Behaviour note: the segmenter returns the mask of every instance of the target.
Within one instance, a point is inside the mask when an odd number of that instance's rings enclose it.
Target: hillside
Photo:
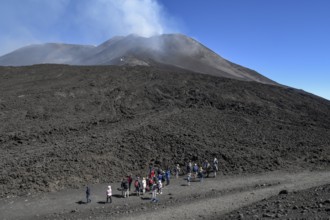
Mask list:
[[[183,166],[189,159],[197,162],[217,156],[219,160],[221,173],[225,174],[246,173],[255,173],[272,170],[301,168],[328,169],[330,164],[330,102],[295,89],[194,73],[180,69],[171,69],[143,66],[77,66],[55,65],[36,65],[27,67],[0,67],[0,179],[1,197],[8,195],[15,195],[80,187],[87,183],[117,181],[128,173],[144,174],[150,161],[165,164],[179,163]]]

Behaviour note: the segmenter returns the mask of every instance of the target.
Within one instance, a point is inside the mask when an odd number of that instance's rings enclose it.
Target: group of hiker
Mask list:
[[[148,175],[141,178],[137,175],[134,180],[131,174],[121,180],[120,189],[122,193],[123,198],[129,197],[132,190],[132,186],[133,184],[135,195],[139,196],[148,192],[152,193],[151,201],[158,203],[157,194],[162,194],[163,187],[170,184],[171,175],[171,171],[169,167],[164,170],[159,166],[155,167],[152,165],[150,165]],[[218,162],[217,158],[213,158],[212,164],[206,160],[199,167],[197,163],[188,162],[185,169],[181,169],[180,165],[177,163],[173,171],[175,176],[177,179],[182,175],[187,175],[186,178],[187,184],[189,187],[193,178],[195,179],[199,178],[200,182],[203,182],[205,176],[209,177],[211,172],[213,172],[213,177],[216,177],[218,169]],[[112,203],[112,189],[110,185],[109,185],[106,191],[106,203]],[[87,185],[86,190],[86,197],[87,203],[91,202],[90,197],[90,189]]]

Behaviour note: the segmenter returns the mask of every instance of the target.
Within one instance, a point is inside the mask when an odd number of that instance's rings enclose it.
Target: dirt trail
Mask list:
[[[172,179],[170,186],[164,188],[164,194],[159,196],[160,202],[156,204],[149,201],[150,194],[140,197],[132,196],[127,199],[118,198],[121,192],[114,190],[113,204],[104,204],[106,184],[100,184],[92,186],[92,203],[87,205],[80,205],[79,201],[84,200],[84,189],[76,190],[70,190],[54,193],[49,193],[35,196],[16,198],[8,198],[0,200],[0,219],[31,219],[42,218],[50,219],[54,218],[83,219],[92,217],[94,219],[107,219],[111,216],[116,219],[151,219],[156,215],[158,219],[192,219],[213,218],[241,207],[274,195],[278,194],[280,190],[285,189],[290,191],[299,190],[330,183],[330,171],[316,172],[305,171],[292,173],[292,172],[277,171],[257,175],[235,176],[220,176],[216,178],[207,178],[203,183],[197,182],[193,182],[189,188],[183,178],[177,179]],[[112,184],[115,190],[120,183]]]
[[[216,217],[244,206],[261,200],[277,194],[284,189],[297,191],[316,186],[330,183],[330,172],[305,172],[292,174],[286,173],[274,172],[272,173],[268,173],[264,175],[239,178],[236,177],[227,179],[222,181],[221,185],[211,185],[217,190],[224,190],[236,187],[242,187],[239,192],[235,191],[234,192],[213,198],[208,198],[201,200],[195,200],[183,205],[176,205],[175,208],[157,210],[153,212],[143,213],[139,215],[127,216],[119,219],[152,219],[153,216],[157,216],[157,219],[219,219]],[[265,187],[254,189],[248,187],[258,183],[262,183],[261,186],[266,185]],[[245,186],[248,190],[243,190]]]

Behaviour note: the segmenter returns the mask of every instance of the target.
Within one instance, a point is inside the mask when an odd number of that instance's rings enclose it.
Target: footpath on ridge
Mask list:
[[[0,219],[7,219],[109,219],[110,215],[112,219],[151,219],[155,216],[159,219],[193,219],[214,218],[234,210],[277,194],[284,189],[291,191],[297,191],[330,183],[330,171],[306,171],[294,172],[276,171],[261,174],[232,176],[218,176],[215,178],[205,178],[203,184],[197,181],[192,182],[191,186],[187,186],[183,176],[178,179],[172,178],[171,184],[163,189],[163,194],[158,196],[160,202],[156,203],[150,202],[151,194],[147,193],[139,197],[133,194],[128,198],[120,198],[121,192],[116,189],[120,186],[120,182],[111,184],[113,189],[113,204],[108,204],[104,203],[105,199],[107,184],[100,184],[91,186],[92,192],[92,203],[88,204],[81,204],[85,199],[84,189],[76,190],[68,190],[59,192],[42,194],[34,196],[0,199]]]

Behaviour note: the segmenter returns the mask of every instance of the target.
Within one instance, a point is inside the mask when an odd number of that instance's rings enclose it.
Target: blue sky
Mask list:
[[[97,45],[116,35],[124,35],[134,32],[147,36],[160,33],[180,32],[196,39],[226,59],[255,70],[269,78],[286,85],[305,90],[330,100],[330,1],[325,0],[192,0],[48,0],[0,0],[0,56],[22,46],[34,43],[57,42]]]
[[[225,58],[229,60],[255,70],[264,75],[280,83],[304,90],[326,98],[330,101],[330,1],[326,0],[244,0],[234,0],[226,1],[216,0],[202,1],[196,0],[192,1],[188,0],[164,0],[165,7],[171,14],[179,19],[183,26],[183,33],[192,36]]]

